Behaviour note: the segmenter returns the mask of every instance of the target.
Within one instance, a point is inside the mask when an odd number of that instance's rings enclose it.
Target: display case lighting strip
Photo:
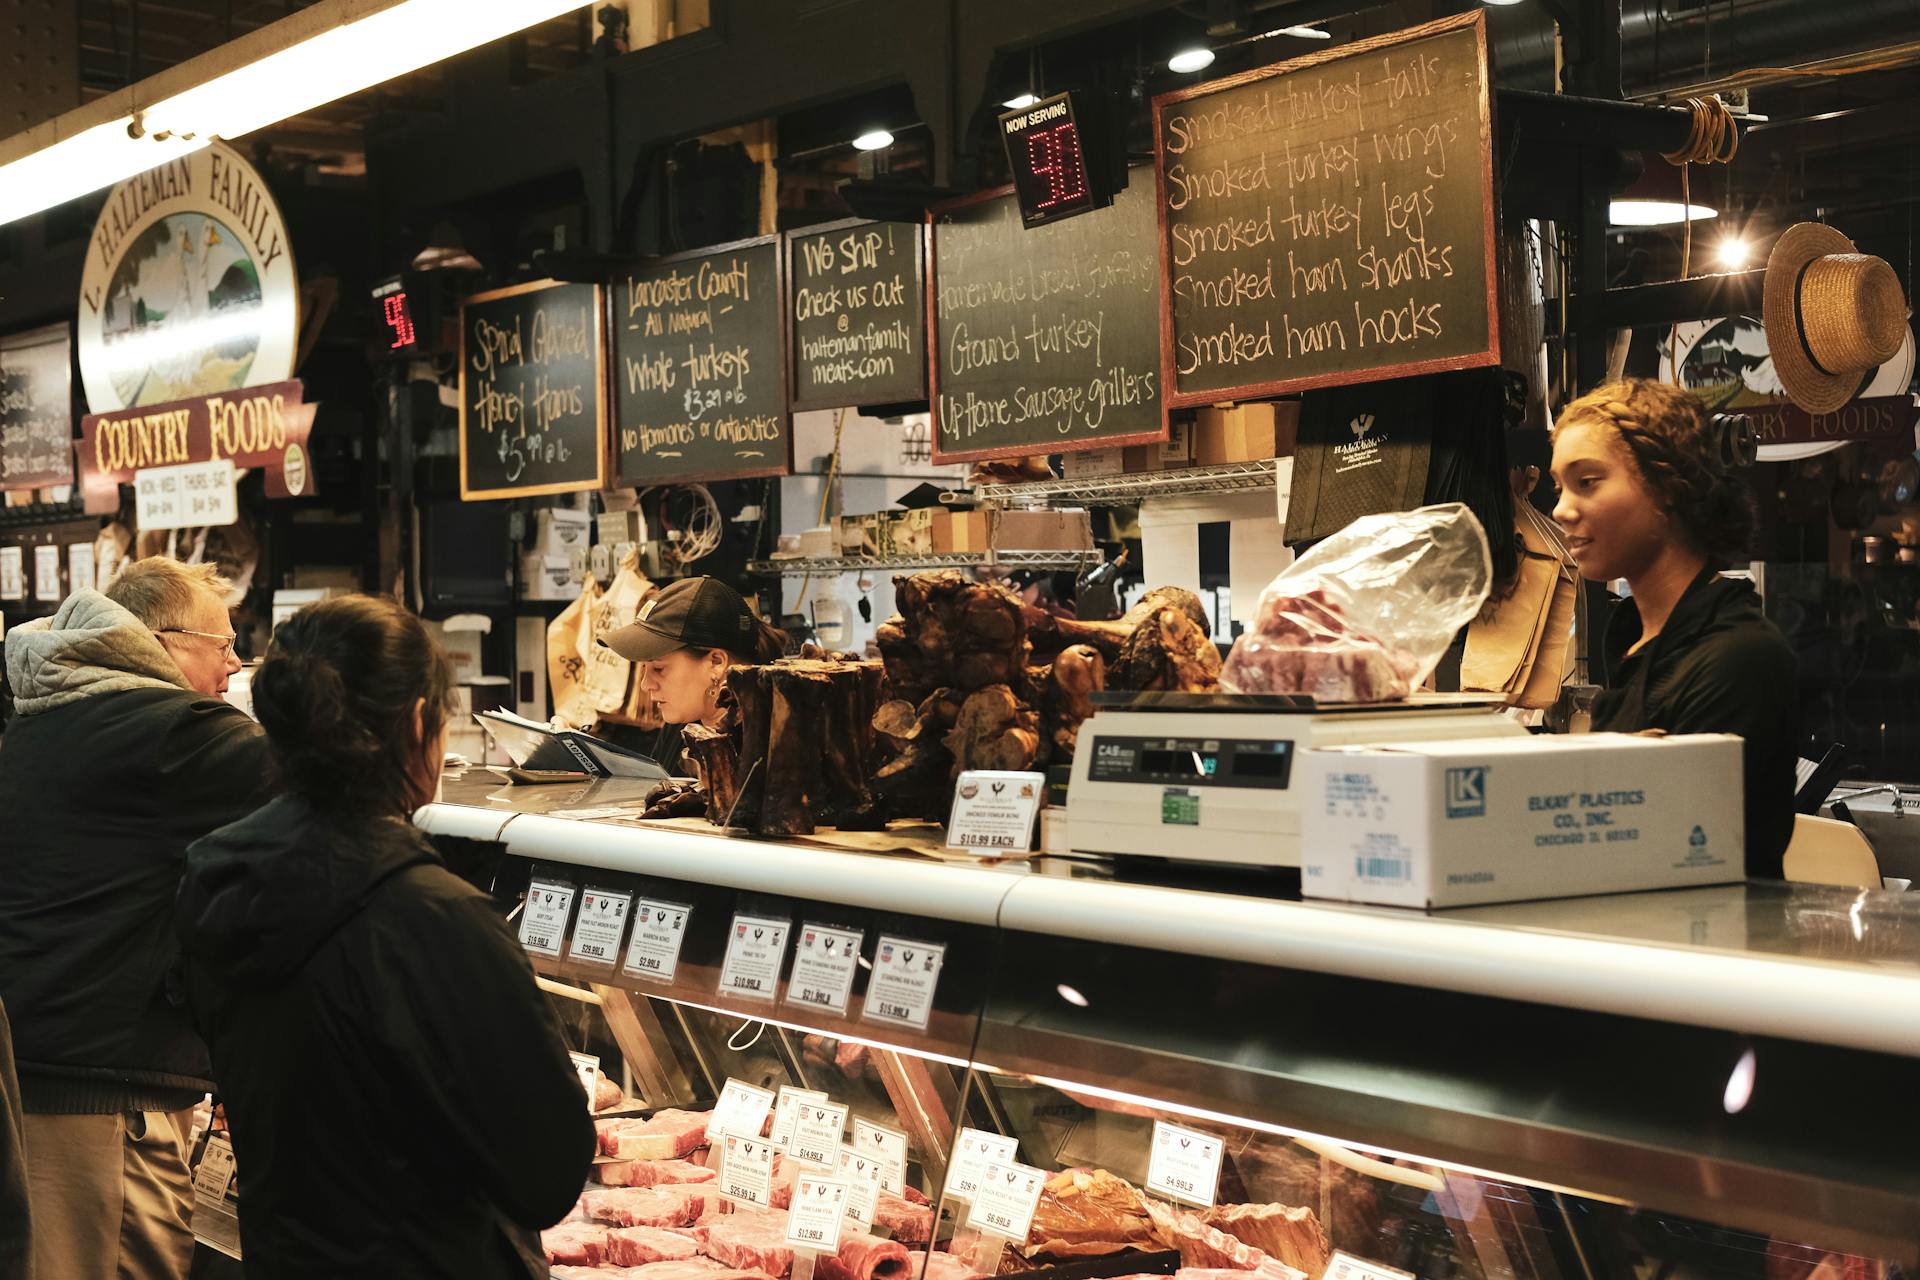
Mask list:
[[[972,1067],[984,1071],[998,1071],[988,1065],[931,1050],[910,1047],[894,1042],[873,1039],[849,1033],[843,1028],[831,1029],[738,1009],[706,1004],[684,998],[666,991],[645,991],[636,993],[665,1000],[682,1007],[696,1009],[723,1017],[761,1023],[786,1030],[817,1035],[846,1043],[855,1043],[879,1050],[937,1062],[962,1070]]]

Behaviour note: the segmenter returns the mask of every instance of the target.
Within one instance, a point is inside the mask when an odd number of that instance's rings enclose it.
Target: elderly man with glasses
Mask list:
[[[212,1086],[208,1055],[168,980],[178,953],[173,907],[188,843],[249,813],[264,800],[271,766],[259,727],[219,697],[239,665],[225,600],[229,585],[213,569],[156,557],[135,562],[101,591],[76,591],[52,618],[24,624],[5,636],[5,656],[16,712],[0,742],[0,1000],[11,1017],[20,1088],[35,1275],[70,1280],[186,1277],[192,1256],[187,1144],[191,1108]]]

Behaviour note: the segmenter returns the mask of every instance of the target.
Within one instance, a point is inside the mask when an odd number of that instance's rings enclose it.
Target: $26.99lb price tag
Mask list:
[[[1224,1145],[1220,1139],[1195,1130],[1157,1120],[1154,1125],[1146,1187],[1171,1198],[1204,1208],[1213,1206]]]

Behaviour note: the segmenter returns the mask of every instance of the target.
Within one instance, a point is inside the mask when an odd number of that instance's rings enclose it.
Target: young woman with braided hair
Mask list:
[[[1765,617],[1750,583],[1719,577],[1718,570],[1746,559],[1755,530],[1753,502],[1742,480],[1725,466],[1697,398],[1680,388],[1647,380],[1629,379],[1605,384],[1567,405],[1554,429],[1552,470],[1561,494],[1553,512],[1584,578],[1594,581],[1627,580],[1631,593],[1606,627],[1602,645],[1608,686],[1594,706],[1593,728],[1607,732],[1734,733],[1745,739],[1746,870],[1749,876],[1778,878],[1793,827],[1794,765],[1800,743],[1796,660],[1784,637]]]

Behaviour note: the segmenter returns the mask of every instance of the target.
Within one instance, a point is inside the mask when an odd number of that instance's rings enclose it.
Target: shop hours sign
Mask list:
[[[1026,107],[1007,112],[998,118],[1024,226],[1028,229],[1088,211],[1101,202],[1090,180],[1070,94],[1063,93]]]

